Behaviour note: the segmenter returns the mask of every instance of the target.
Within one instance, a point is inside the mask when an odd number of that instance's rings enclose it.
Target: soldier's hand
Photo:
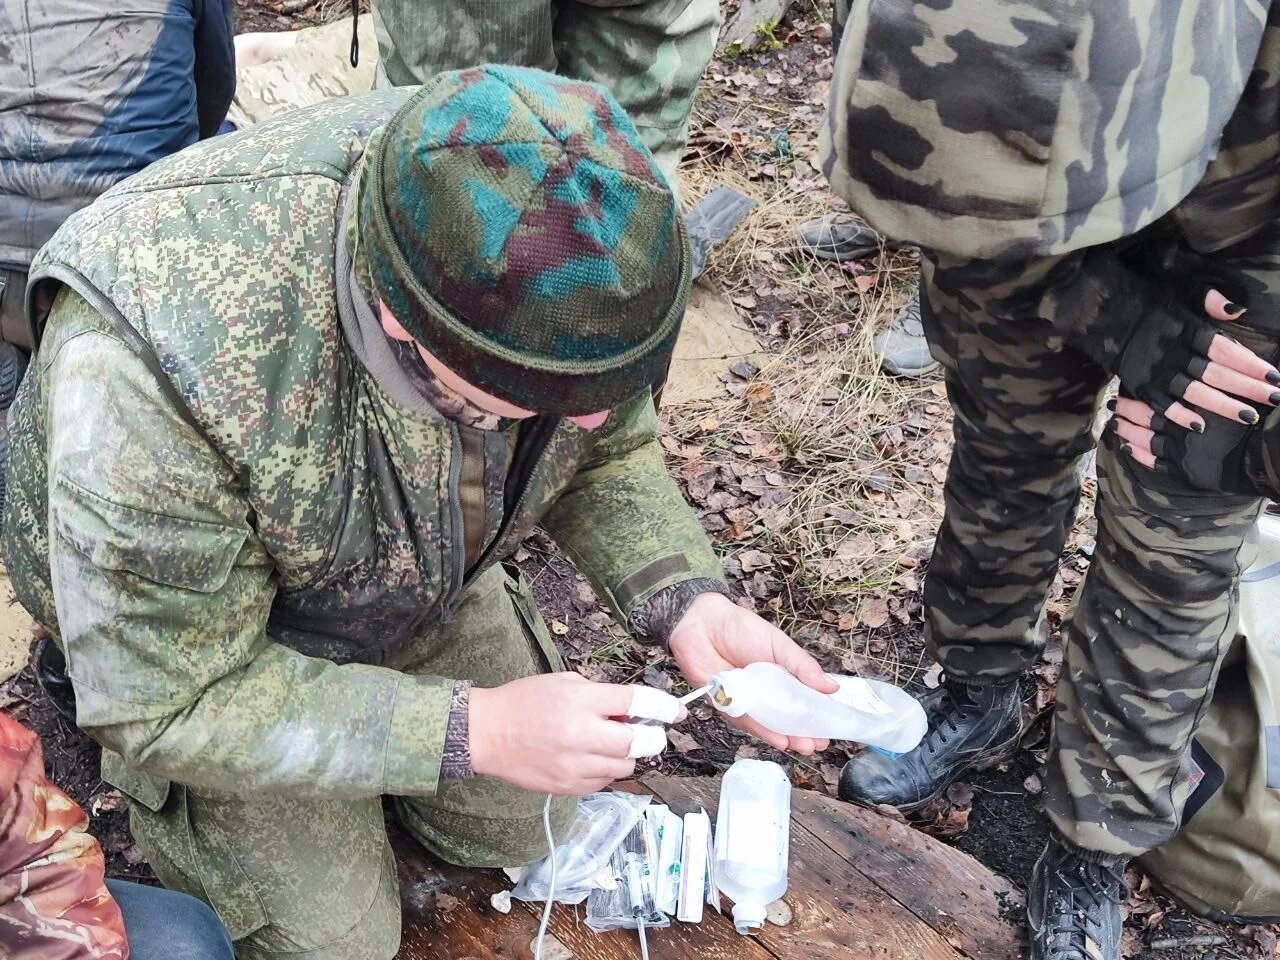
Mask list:
[[[705,593],[696,599],[671,633],[668,642],[673,655],[688,681],[696,687],[704,685],[715,674],[755,662],[766,661],[779,664],[808,686],[823,693],[834,693],[838,688],[816,661],[785,634],[754,614],[738,606],[720,593]],[[827,741],[780,735],[744,717],[734,721],[734,725],[779,749],[808,754],[827,748]]]
[[[634,687],[591,682],[573,673],[564,672],[524,678],[493,688],[473,688],[470,693],[469,734],[472,768],[476,774],[492,776],[529,791],[560,795],[580,795],[605,789],[614,781],[632,776],[636,762],[629,756],[633,746],[633,727],[621,721],[632,707]]]
[[[1240,400],[1247,400],[1263,406],[1276,406],[1280,401],[1280,377],[1275,368],[1247,348],[1221,334],[1214,337],[1207,352],[1207,362],[1202,373],[1186,387],[1180,402],[1174,402],[1163,413],[1173,423],[1189,429],[1202,431],[1205,425],[1202,417],[1192,410],[1192,406],[1236,422],[1248,424],[1256,423],[1260,417],[1253,406]],[[1204,311],[1209,318],[1220,323],[1230,323],[1240,319],[1246,310],[1232,303],[1218,289],[1209,289],[1204,295]]]

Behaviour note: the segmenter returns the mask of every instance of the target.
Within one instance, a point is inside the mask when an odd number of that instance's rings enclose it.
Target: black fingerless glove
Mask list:
[[[1259,496],[1280,500],[1280,409],[1276,409],[1262,423],[1250,426],[1215,417],[1203,433],[1190,432],[1157,413],[1150,422],[1153,433],[1151,449],[1156,460],[1155,473],[1174,477],[1199,489],[1245,496]],[[1114,419],[1109,426],[1115,428]]]
[[[1202,378],[1208,363],[1208,351],[1219,329],[1187,305],[1182,287],[1174,283],[1165,284],[1128,268],[1112,251],[1100,250],[1086,259],[1070,304],[1060,304],[1058,309],[1073,308],[1079,319],[1067,334],[1066,342],[1118,377],[1126,392],[1163,413],[1196,380]]]

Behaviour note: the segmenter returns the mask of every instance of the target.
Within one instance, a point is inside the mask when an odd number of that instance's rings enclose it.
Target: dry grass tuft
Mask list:
[[[689,493],[711,529],[728,522],[719,535],[730,571],[781,626],[848,666],[861,668],[866,660],[884,674],[906,681],[920,665],[918,636],[900,649],[897,639],[918,609],[919,567],[927,557],[941,512],[941,485],[950,443],[949,413],[938,380],[902,381],[883,375],[872,342],[915,286],[916,264],[913,256],[890,252],[856,265],[823,261],[795,245],[794,230],[801,222],[831,213],[834,201],[808,179],[763,182],[743,175],[736,167],[702,165],[683,171],[682,192],[688,205],[717,186],[727,185],[757,200],[757,205],[727,243],[713,253],[705,281],[727,293],[756,328],[773,355],[749,381],[732,378],[722,399],[664,409],[668,452]],[[705,469],[716,466],[725,480],[706,495]],[[760,576],[779,580],[775,593]]]

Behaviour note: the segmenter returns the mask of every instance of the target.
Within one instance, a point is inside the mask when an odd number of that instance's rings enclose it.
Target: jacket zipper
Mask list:
[[[441,623],[447,624],[452,618],[454,607],[465,585],[488,568],[495,552],[506,538],[525,505],[532,487],[532,482],[547,455],[551,440],[559,425],[559,419],[539,418],[536,436],[531,438],[534,448],[533,454],[527,459],[528,469],[518,480],[518,494],[489,546],[477,560],[468,579],[465,567],[465,533],[463,526],[460,485],[462,468],[462,443],[459,428],[452,423],[453,459],[450,470],[450,486],[449,499],[454,543],[458,545],[454,550],[454,577],[452,585],[446,596],[441,614]]]
[[[452,618],[454,607],[464,585],[466,552],[463,513],[461,502],[461,486],[463,450],[460,428],[451,421],[450,425],[451,445],[451,455],[448,497],[450,517],[452,552],[451,582],[443,597],[440,622],[446,625]]]
[[[529,468],[519,480],[518,494],[491,543],[474,565],[472,573],[474,578],[486,570],[491,564],[494,554],[509,534],[526,503],[532,486],[532,481],[546,457],[551,440],[556,432],[560,422],[558,418],[539,418],[536,435],[531,438],[535,451],[528,459]]]

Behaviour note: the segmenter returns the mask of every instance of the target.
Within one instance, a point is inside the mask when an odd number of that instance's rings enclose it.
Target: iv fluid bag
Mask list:
[[[784,735],[860,742],[894,753],[905,753],[918,745],[926,732],[927,720],[922,707],[913,697],[894,685],[853,676],[828,675],[841,686],[838,692],[828,695],[809,688],[778,664],[758,661],[743,668],[726,671],[711,678],[717,689],[711,699],[717,709],[734,718],[745,715],[773,731]]]

